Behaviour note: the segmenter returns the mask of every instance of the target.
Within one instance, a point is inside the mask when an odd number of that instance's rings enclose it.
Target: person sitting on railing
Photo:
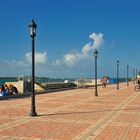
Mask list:
[[[11,85],[8,87],[7,84],[5,84],[1,86],[0,89],[0,96],[10,95],[14,95],[13,94],[15,95],[18,94],[18,90],[15,86]]]
[[[4,88],[6,92],[6,96],[7,95],[11,94],[9,92],[9,88],[6,83],[5,85],[4,83]]]
[[[18,90],[15,86],[11,85],[10,84],[9,89],[10,94],[14,94],[14,95],[18,94]]]
[[[0,96],[2,96],[2,88],[0,86]]]

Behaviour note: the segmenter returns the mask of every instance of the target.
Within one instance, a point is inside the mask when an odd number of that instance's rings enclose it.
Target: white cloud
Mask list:
[[[31,67],[32,53],[26,53],[25,55],[25,59],[27,60],[6,60],[2,62],[0,60],[0,66],[1,64],[0,71],[0,75],[4,76],[5,75],[14,76],[12,75],[16,76],[21,75],[31,74]],[[45,62],[47,62],[47,53],[45,52],[41,53],[37,52],[35,54],[35,63],[39,64],[43,64],[38,67],[38,65],[35,65],[37,70],[37,73],[42,74],[42,71],[45,71],[46,73],[46,64],[49,64]]]
[[[76,64],[79,60],[83,59],[83,55],[81,53],[74,51],[63,55],[62,59],[60,60],[58,59],[53,62],[52,63],[53,66],[57,66],[64,65],[71,66]]]
[[[104,41],[104,35],[101,33],[98,34],[94,33],[89,36],[92,40],[93,38],[93,46],[91,46],[95,49],[99,49],[98,48],[103,45]]]
[[[82,50],[83,55],[86,56],[92,49],[91,43],[89,43],[85,45]]]
[[[42,53],[36,52],[35,53],[35,63],[42,64],[46,62],[47,60],[47,52]],[[25,57],[28,63],[31,63],[32,61],[32,53],[30,52],[28,53],[27,54],[26,52]]]
[[[88,43],[81,48],[81,51],[72,51],[65,54],[63,54],[61,59],[58,59],[53,62],[47,62],[47,52],[39,53],[41,52],[35,52],[35,63],[38,64],[43,64],[41,65],[39,65],[39,69],[38,70],[38,66],[36,66],[38,74],[39,73],[45,71],[44,73],[46,72],[46,68],[51,70],[51,72],[54,70],[58,71],[58,68],[63,68],[62,72],[63,72],[65,68],[69,67],[69,69],[71,69],[79,67],[79,69],[81,69],[88,66],[86,65],[89,64],[90,59],[91,61],[92,54],[91,54],[95,48],[97,49],[101,46],[102,46],[104,41],[103,34],[101,33],[98,34],[94,33],[89,36],[92,40],[92,41]],[[17,71],[20,73],[25,73],[25,70],[28,71],[26,70],[30,71],[30,69],[32,61],[32,53],[31,52],[27,53],[26,52],[25,57],[26,61],[18,61],[14,60],[6,61],[3,63],[1,64],[6,65],[7,69],[13,70],[13,74],[16,70]],[[57,70],[55,69],[57,68]],[[40,67],[41,66],[41,69]]]
[[[65,54],[64,57],[64,62],[63,60],[64,64],[69,65],[74,65],[75,63],[83,58],[83,55],[81,53],[75,52],[70,52],[72,53]]]
[[[60,75],[67,75],[69,74],[71,70],[76,71],[77,71],[77,75],[81,73],[83,69],[83,73],[86,69],[87,72],[90,66],[91,68],[92,60],[92,56],[94,56],[90,53],[93,53],[94,49],[98,49],[99,47],[103,45],[104,41],[103,34],[101,33],[98,34],[94,33],[89,36],[92,40],[92,41],[83,46],[80,51],[72,51],[62,55],[61,59],[58,59],[52,62],[48,62],[47,59],[47,52],[39,53],[41,52],[35,52],[35,63],[37,64],[41,64],[40,66],[36,65],[36,74],[46,74],[46,69],[49,74],[54,75],[54,73],[59,75],[58,72],[62,74]],[[0,75],[7,75],[7,72],[8,74],[10,69],[10,74],[17,75],[17,74],[19,75],[30,74],[31,72],[32,53],[30,52],[25,54],[25,59],[24,61],[20,61],[12,60],[1,62],[0,63],[2,67],[0,69]],[[5,67],[6,69],[6,70],[2,68]]]
[[[31,69],[29,64],[23,61],[18,60],[14,60],[15,59],[11,60],[6,60],[1,62],[0,60],[0,63],[1,67],[0,68],[0,76],[18,76],[25,75],[29,72],[30,74],[30,69]]]
[[[103,34],[101,33],[98,34],[94,33],[89,36],[93,41],[94,42],[90,42],[88,43],[84,46],[83,47],[81,51],[79,52],[76,51],[65,54],[64,54],[62,59],[61,60],[57,60],[51,64],[54,66],[65,65],[72,66],[76,64],[76,63],[89,57],[89,56],[93,57],[90,55],[91,53],[94,49],[98,49],[99,47],[103,45],[104,41]]]
[[[54,61],[56,62],[52,62],[52,65],[55,66],[59,66],[61,63],[61,61],[59,60]]]
[[[6,65],[8,67],[13,68],[11,67],[15,68],[19,68],[28,67],[28,64],[22,61],[18,61],[14,60],[8,61],[8,60],[4,62]]]

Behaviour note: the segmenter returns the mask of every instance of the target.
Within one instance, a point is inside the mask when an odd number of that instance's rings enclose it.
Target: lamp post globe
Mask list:
[[[117,65],[119,65],[119,60],[117,60]]]
[[[97,62],[98,52],[96,48],[94,52],[95,64],[95,94],[93,95],[98,96],[97,89]]]
[[[97,59],[98,53],[97,49],[95,49],[94,54],[94,58]]]
[[[35,79],[35,54],[34,56],[35,52],[35,40],[34,39],[36,35],[36,30],[37,26],[34,20],[33,19],[29,25],[30,33],[30,35],[32,39],[32,79],[31,86],[32,90],[31,101],[31,109],[30,116],[37,116],[35,104],[35,91],[34,87]]]
[[[36,30],[37,26],[34,20],[32,20],[29,25],[30,33],[30,35],[32,38],[36,36]]]

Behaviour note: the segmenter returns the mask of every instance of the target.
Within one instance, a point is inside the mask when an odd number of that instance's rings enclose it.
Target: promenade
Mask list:
[[[38,116],[36,117],[31,117],[29,116],[31,105],[31,99],[29,98],[9,99],[0,101],[0,140],[140,140],[140,92],[134,92],[134,86],[131,82],[128,88],[125,83],[122,84],[120,84],[120,90],[116,90],[116,85],[108,85],[106,89],[98,88],[98,92],[99,96],[97,97],[94,96],[94,89],[92,88],[78,89],[56,92],[45,94],[40,94],[36,95],[36,109]]]

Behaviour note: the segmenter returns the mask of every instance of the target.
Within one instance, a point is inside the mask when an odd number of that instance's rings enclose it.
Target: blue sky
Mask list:
[[[93,45],[96,41],[88,36],[94,33],[98,36],[100,33],[104,36],[103,41],[98,50],[99,51],[98,62],[98,73],[99,77],[105,75],[112,77],[116,77],[116,61],[120,60],[120,73],[121,77],[126,77],[126,64],[130,65],[130,77],[132,74],[132,70],[135,66],[139,71],[140,67],[139,59],[140,47],[140,41],[139,37],[140,31],[140,7],[139,9],[140,1],[138,0],[37,0],[26,0],[22,1],[16,0],[0,0],[0,50],[1,54],[0,65],[0,76],[16,76],[31,75],[31,63],[30,59],[31,53],[31,40],[29,33],[28,25],[33,18],[37,25],[36,45],[35,43],[36,53],[36,76],[57,77],[78,77],[82,76],[87,77],[94,77],[94,67],[93,50],[92,48],[85,57],[82,50],[84,46],[89,43]]]

